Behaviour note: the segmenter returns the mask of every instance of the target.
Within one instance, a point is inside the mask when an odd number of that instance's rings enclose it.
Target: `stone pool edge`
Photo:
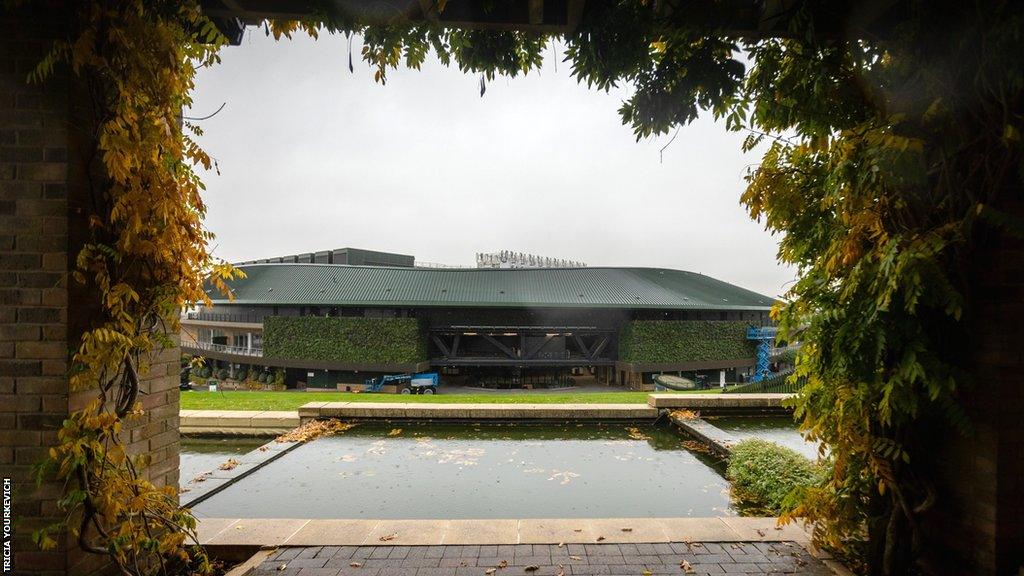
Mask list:
[[[310,402],[293,411],[180,410],[180,431],[186,435],[268,436],[282,434],[309,420],[321,418],[413,420],[418,419],[464,421],[528,420],[542,421],[623,420],[645,421],[657,419],[662,409],[686,409],[704,411],[709,414],[720,413],[770,414],[789,412],[783,403],[789,394],[654,394],[648,395],[648,404],[596,404],[592,403],[560,404],[482,404],[438,403],[424,404],[341,402]]]
[[[198,524],[199,544],[212,547],[364,546],[496,545],[517,544],[592,544],[674,542],[775,542],[788,541],[810,544],[810,534],[804,527],[794,524],[778,526],[776,517],[713,517],[683,518],[641,518],[426,520],[400,519],[292,519],[270,518],[200,518]]]

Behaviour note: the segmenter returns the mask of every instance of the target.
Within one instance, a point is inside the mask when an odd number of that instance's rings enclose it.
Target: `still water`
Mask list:
[[[734,516],[720,461],[685,449],[682,436],[668,426],[612,424],[516,425],[362,424],[340,435],[318,439],[300,447],[195,507],[196,514],[205,517],[319,518],[521,518]]]
[[[214,470],[221,464],[232,458],[238,459],[238,457],[251,451],[266,443],[270,439],[226,438],[187,438],[183,437],[181,442],[180,479],[180,485],[185,489],[191,480],[201,473]]]
[[[818,444],[806,441],[800,434],[792,417],[787,416],[757,417],[744,416],[742,417],[710,417],[706,418],[709,423],[727,432],[738,439],[759,438],[772,441],[789,448],[812,459],[817,458]]]

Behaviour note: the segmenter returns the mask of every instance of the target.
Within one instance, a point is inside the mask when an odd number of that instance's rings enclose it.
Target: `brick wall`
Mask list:
[[[66,78],[59,76],[45,86],[26,86],[26,74],[49,47],[49,38],[61,30],[44,19],[17,19],[3,13],[0,37],[0,215],[0,475],[14,479],[13,512],[15,518],[14,565],[17,574],[65,574],[66,548],[50,552],[39,552],[31,541],[31,531],[54,520],[59,488],[50,484],[37,488],[30,478],[32,467],[56,439],[55,431],[68,412],[67,359],[67,173]]]
[[[1016,575],[1024,566],[1024,346],[1024,243],[1005,237],[986,238],[971,262],[971,296],[969,304],[972,321],[969,341],[964,344],[973,357],[975,386],[965,391],[964,399],[975,430],[969,438],[947,428],[934,431],[939,441],[933,478],[939,490],[939,498],[924,527],[934,545],[927,552],[937,573],[960,572],[974,574]],[[1001,207],[1024,218],[1024,203]]]
[[[88,132],[86,101],[72,78],[61,72],[43,85],[27,85],[26,76],[68,24],[52,15],[69,13],[66,4],[54,1],[47,9],[24,8],[12,13],[0,8],[0,476],[14,478],[14,574],[53,575],[92,573],[102,566],[101,558],[87,556],[63,542],[55,551],[41,552],[31,541],[31,532],[60,518],[55,505],[61,488],[53,483],[37,487],[32,478],[32,468],[56,440],[56,431],[69,412],[93,396],[88,393],[69,394],[67,376],[69,347],[90,318],[90,297],[68,282],[68,256],[76,254],[83,240],[89,202],[85,178],[84,147]],[[156,354],[144,379],[141,400],[147,412],[141,421],[125,430],[125,439],[133,453],[152,456],[146,475],[158,484],[178,482],[178,348]]]

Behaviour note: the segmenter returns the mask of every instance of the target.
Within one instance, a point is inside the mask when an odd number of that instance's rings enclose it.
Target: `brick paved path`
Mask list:
[[[831,576],[831,571],[799,545],[791,542],[765,543],[694,543],[618,544],[518,545],[385,546],[297,547],[280,549],[248,574],[252,576],[467,576],[471,575],[512,576],[560,576],[589,575],[630,576],[681,574],[707,575],[712,574],[755,574],[776,573]]]

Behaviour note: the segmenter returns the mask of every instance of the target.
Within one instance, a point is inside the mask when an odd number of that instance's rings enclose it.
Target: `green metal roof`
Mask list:
[[[767,310],[774,302],[772,298],[696,273],[668,269],[634,268],[447,269],[356,266],[321,264],[255,264],[240,266],[248,277],[230,283],[235,295],[234,304],[263,305],[396,306],[413,307],[566,307],[641,309]],[[210,296],[218,303],[229,303],[211,289]]]

